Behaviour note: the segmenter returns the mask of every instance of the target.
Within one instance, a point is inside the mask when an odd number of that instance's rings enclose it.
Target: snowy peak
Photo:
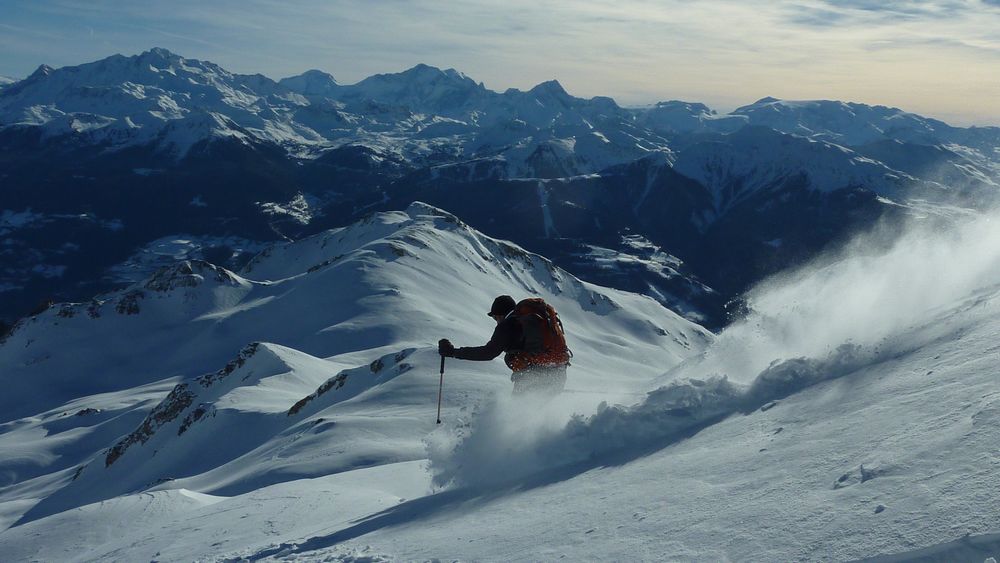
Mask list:
[[[476,83],[463,74],[453,69],[442,70],[436,67],[420,63],[398,74],[400,77],[410,81],[414,81],[431,82],[443,79],[464,82]]]
[[[52,74],[55,70],[54,68],[49,66],[45,64],[41,64],[32,74],[26,78],[32,80],[37,80],[48,76]]]
[[[665,133],[701,132],[708,131],[725,133],[735,131],[747,123],[746,117],[739,115],[720,115],[704,104],[673,100],[658,103],[640,115],[639,122],[652,130]]]
[[[822,139],[849,145],[859,145],[889,138],[900,138],[904,139],[941,137],[947,135],[952,128],[939,121],[908,113],[896,108],[827,100],[789,101],[768,97],[734,111],[733,115],[745,116],[751,125],[762,125],[784,132],[816,139]]]
[[[333,76],[325,72],[313,69],[296,76],[289,77],[281,79],[278,83],[282,86],[292,91],[308,96],[335,97],[340,88]]]
[[[181,64],[184,62],[183,58],[164,48],[155,47],[138,55],[137,59],[139,63],[147,63],[155,65],[161,68],[166,68],[173,64]],[[201,61],[191,61],[196,63]]]
[[[262,75],[235,75],[212,63],[183,58],[164,49],[153,49],[131,57],[116,55],[91,63],[57,69],[41,68],[29,78],[4,90],[0,98],[0,123],[42,126],[51,135],[72,134],[84,143],[106,143],[115,148],[137,145],[173,144],[175,156],[183,156],[192,145],[213,136],[252,135],[260,139],[275,142],[297,138],[301,142],[308,142],[311,135],[305,128],[296,128],[266,119],[264,115],[275,115],[272,105],[297,105],[306,101]],[[218,117],[178,127],[176,122],[190,117],[211,115]]]
[[[504,97],[516,99],[521,115],[531,116],[544,109],[556,113],[572,109],[576,109],[585,113],[591,104],[587,101],[570,95],[557,80],[550,80],[541,83],[525,92],[514,90],[508,90]],[[595,105],[601,106],[605,105],[598,101]]]
[[[51,75],[56,70],[48,65],[42,64],[30,75],[20,82],[4,77],[0,78],[0,92],[4,96],[15,96],[19,92],[33,84],[43,81],[47,77]],[[2,107],[2,98],[0,98],[0,107]],[[4,123],[1,118],[0,123]]]
[[[404,71],[396,73],[377,74],[367,78],[350,87],[356,91],[374,95],[378,94],[385,95],[432,94],[442,90],[480,90],[480,85],[463,74],[453,69],[442,70],[438,68],[421,63]]]
[[[447,115],[459,113],[479,98],[488,95],[485,87],[453,69],[443,70],[424,64],[419,64],[403,72],[391,74],[379,74],[369,77],[354,85],[344,87],[340,99],[345,100],[371,100],[377,102],[407,107],[416,112],[431,112]]]
[[[671,100],[658,102],[654,105],[654,109],[659,110],[670,111],[674,110],[696,115],[715,115],[716,112],[703,103],[693,102],[686,102],[678,100]]]
[[[544,97],[552,97],[561,98],[570,96],[559,82],[555,79],[543,82],[535,86],[527,92],[533,95]]]

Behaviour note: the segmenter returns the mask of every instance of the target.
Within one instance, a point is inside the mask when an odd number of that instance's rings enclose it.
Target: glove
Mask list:
[[[444,357],[453,357],[454,355],[455,348],[449,340],[445,339],[441,339],[438,344],[439,354]]]

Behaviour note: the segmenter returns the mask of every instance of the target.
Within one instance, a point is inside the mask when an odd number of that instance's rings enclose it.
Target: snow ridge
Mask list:
[[[3,364],[14,366],[11,382],[21,402],[6,409],[7,414],[25,412],[0,430],[0,452],[38,434],[60,430],[41,445],[65,455],[0,460],[0,470],[13,479],[18,527],[76,507],[152,489],[181,487],[214,495],[240,494],[299,475],[306,477],[351,470],[363,466],[421,459],[426,419],[415,425],[410,414],[389,414],[372,423],[370,410],[407,413],[436,392],[436,379],[425,378],[438,358],[432,342],[441,334],[478,333],[484,330],[481,311],[470,311],[469,303],[489,303],[499,292],[542,296],[558,307],[565,322],[581,328],[570,337],[586,349],[601,342],[584,327],[594,324],[631,335],[634,344],[668,366],[701,349],[712,337],[707,331],[658,306],[651,299],[588,285],[514,244],[482,235],[451,214],[418,201],[404,211],[377,213],[353,225],[264,250],[240,276],[204,261],[188,260],[160,270],[148,279],[89,304],[58,305],[17,329],[0,349]],[[446,412],[455,412],[470,396],[477,402],[491,388],[507,384],[499,363],[478,367],[449,386]],[[127,334],[129,346],[122,347],[116,370],[108,370],[101,342],[121,342]],[[638,363],[623,385],[656,375],[649,367]],[[83,441],[76,426],[104,424],[92,438]],[[52,385],[68,396],[31,393],[31,386]],[[44,496],[32,491],[35,484],[21,484],[24,476],[43,481]],[[364,429],[389,423],[389,440]],[[595,375],[581,370],[576,384],[584,388]],[[308,448],[329,452],[318,462]],[[350,448],[330,437],[348,435]],[[225,366],[202,376],[204,365]],[[244,347],[235,358],[219,355]],[[622,351],[610,349],[601,356],[614,357]],[[58,480],[45,472],[58,466]],[[299,465],[300,454],[314,461]],[[61,381],[73,373],[72,386]]]

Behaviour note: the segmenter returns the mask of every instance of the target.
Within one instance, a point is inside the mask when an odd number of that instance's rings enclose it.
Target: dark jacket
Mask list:
[[[485,345],[477,347],[463,347],[454,349],[454,358],[469,360],[486,361],[494,359],[502,353],[516,353],[522,350],[524,346],[523,330],[520,321],[512,315],[498,323],[491,338]]]

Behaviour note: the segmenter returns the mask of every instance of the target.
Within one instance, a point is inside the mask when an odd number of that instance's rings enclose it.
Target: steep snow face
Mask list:
[[[493,323],[483,314],[496,295],[541,296],[558,308],[575,355],[569,383],[583,409],[639,389],[660,371],[703,349],[713,335],[648,298],[582,283],[545,259],[506,242],[486,237],[440,209],[416,202],[404,211],[375,214],[363,222],[264,251],[238,275],[204,262],[190,261],[166,269],[127,290],[97,298],[90,304],[61,304],[19,324],[0,347],[4,387],[0,451],[19,452],[0,461],[6,486],[0,500],[12,510],[4,518],[24,523],[89,503],[153,487],[180,488],[230,496],[288,480],[424,458],[423,438],[431,431],[438,367],[436,339],[449,336],[457,345],[481,345],[489,336]],[[450,362],[444,417],[453,420],[498,389],[509,393],[508,371],[499,363]]]

